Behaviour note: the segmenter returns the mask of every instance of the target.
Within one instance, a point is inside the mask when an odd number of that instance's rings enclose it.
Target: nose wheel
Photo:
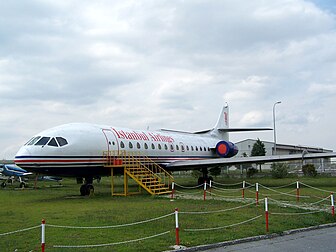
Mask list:
[[[92,184],[85,184],[80,187],[80,192],[81,196],[83,196],[92,195],[94,192],[94,188]]]
[[[92,195],[94,192],[94,186],[92,185],[93,181],[93,178],[85,178],[85,182],[80,188],[80,192],[81,196],[83,196]]]

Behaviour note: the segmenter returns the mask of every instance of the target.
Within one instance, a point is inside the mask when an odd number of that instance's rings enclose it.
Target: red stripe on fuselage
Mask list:
[[[104,159],[97,159],[93,160],[89,159],[75,160],[58,160],[60,159],[54,160],[50,159],[46,160],[40,159],[32,159],[30,160],[15,160],[15,163],[24,163],[37,162],[44,163],[48,162],[59,163],[67,163],[74,162],[72,163],[85,162],[96,162],[107,161]]]
[[[23,160],[15,160],[15,163],[76,163],[87,162],[85,163],[92,162],[106,162],[106,159],[74,159],[76,160],[70,159],[72,160],[66,159],[27,159]],[[204,158],[192,158],[164,157],[160,157],[156,158],[152,158],[152,160],[160,160],[160,162],[168,161],[173,162],[171,161],[196,160],[206,159]]]

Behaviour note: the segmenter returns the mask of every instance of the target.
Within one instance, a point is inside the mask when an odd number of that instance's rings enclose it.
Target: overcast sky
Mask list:
[[[213,127],[222,106],[227,101],[230,107],[230,127],[273,127],[272,110],[274,102],[281,101],[276,107],[276,130],[278,143],[319,147],[336,150],[335,136],[336,116],[336,1],[330,0],[231,0],[142,1],[42,0],[0,1],[0,159],[12,159],[20,146],[32,136],[45,129],[69,122],[87,122],[141,129],[151,129],[164,128],[195,131]],[[232,133],[230,137],[234,142],[249,138],[273,142],[273,131],[262,133]]]

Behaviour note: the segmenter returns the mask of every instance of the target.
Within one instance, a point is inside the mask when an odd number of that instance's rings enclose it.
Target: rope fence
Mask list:
[[[77,226],[64,226],[58,225],[46,224],[46,226],[51,227],[58,228],[77,229],[103,229],[116,228],[132,226],[146,223],[158,220],[174,215],[174,213],[172,213],[158,217],[142,221],[138,221],[138,222],[124,224],[107,226],[93,226],[89,227]]]
[[[168,231],[161,233],[146,237],[130,240],[126,241],[111,243],[102,244],[86,245],[53,245],[54,248],[90,248],[101,247],[112,246],[117,245],[130,243],[142,241],[155,238],[161,236],[165,235],[170,233],[170,231]]]
[[[43,218],[41,225],[34,226],[0,234],[0,238],[6,236],[41,228],[41,244],[42,252],[44,252],[46,237],[46,228],[71,229],[114,229],[152,223],[167,218],[173,218],[170,220],[175,222],[175,244],[179,245],[180,241],[179,234],[179,214],[192,216],[197,215],[217,214],[231,211],[232,212],[255,205],[256,211],[248,211],[248,213],[253,212],[254,214],[243,221],[227,225],[222,225],[218,224],[214,227],[194,228],[186,228],[182,230],[185,232],[203,232],[220,230],[250,223],[257,220],[265,215],[266,232],[269,232],[269,216],[295,216],[325,213],[330,211],[334,218],[334,197],[332,192],[311,186],[297,181],[284,186],[270,187],[258,183],[252,184],[243,181],[243,182],[231,184],[223,184],[214,182],[206,183],[197,186],[189,187],[183,186],[175,183],[174,186],[179,187],[185,190],[194,190],[190,192],[174,190],[176,194],[183,194],[197,196],[202,194],[204,201],[207,194],[211,195],[212,200],[216,198],[234,201],[239,204],[238,206],[208,211],[180,211],[176,208],[174,212],[153,218],[134,222],[121,224],[100,226],[77,226],[65,225],[47,224]],[[168,230],[163,232],[143,237],[128,240],[98,244],[56,245],[49,245],[49,247],[66,249],[77,248],[91,248],[112,246],[137,242],[166,236],[173,230]],[[264,215],[260,213],[259,200],[260,190],[264,196],[269,191],[281,196],[281,198],[288,197],[290,201],[283,201],[266,197],[264,199],[264,203],[260,202],[260,204],[264,204],[265,210]],[[300,185],[323,193],[328,192],[328,196],[319,197],[315,195],[300,195]],[[279,207],[297,209],[296,212],[286,212],[269,211],[269,200],[271,209],[275,206]],[[222,191],[226,194],[233,193],[242,191],[242,196],[232,195],[221,195]],[[314,202],[299,202],[299,199],[312,199],[319,198]],[[255,194],[255,198],[249,198],[244,195],[245,191],[252,194]],[[293,186],[297,187],[287,192],[280,191]],[[223,188],[222,187],[230,187],[243,186],[240,188]],[[296,203],[291,199],[296,196]],[[203,191],[198,189],[203,187]],[[187,221],[182,218],[182,222]],[[255,190],[251,189],[255,186]],[[48,238],[48,241],[52,239]]]
[[[312,189],[317,190],[323,192],[324,192],[331,193],[329,192],[336,193],[333,191],[329,191],[314,187],[309,185],[302,182],[300,182],[300,184]]]
[[[0,236],[5,236],[18,233],[27,231],[35,229],[40,228],[40,225],[36,226],[31,227],[18,230],[4,233],[0,234]]]
[[[227,228],[241,225],[245,224],[249,222],[251,222],[261,217],[262,217],[262,215],[258,215],[258,216],[252,218],[238,223],[228,225],[219,227],[209,228],[190,229],[185,229],[183,230],[191,232],[208,231],[212,231],[216,230],[223,229]]]
[[[229,211],[236,210],[238,209],[247,207],[255,203],[251,203],[249,204],[248,204],[240,206],[227,209],[216,210],[212,211],[196,212],[179,212],[182,214],[206,214],[219,213]]]

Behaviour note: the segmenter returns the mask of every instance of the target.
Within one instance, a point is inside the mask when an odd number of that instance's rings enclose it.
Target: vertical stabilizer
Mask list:
[[[227,102],[223,107],[220,114],[217,122],[214,128],[214,129],[219,130],[224,129],[228,129],[229,127],[229,108]]]

